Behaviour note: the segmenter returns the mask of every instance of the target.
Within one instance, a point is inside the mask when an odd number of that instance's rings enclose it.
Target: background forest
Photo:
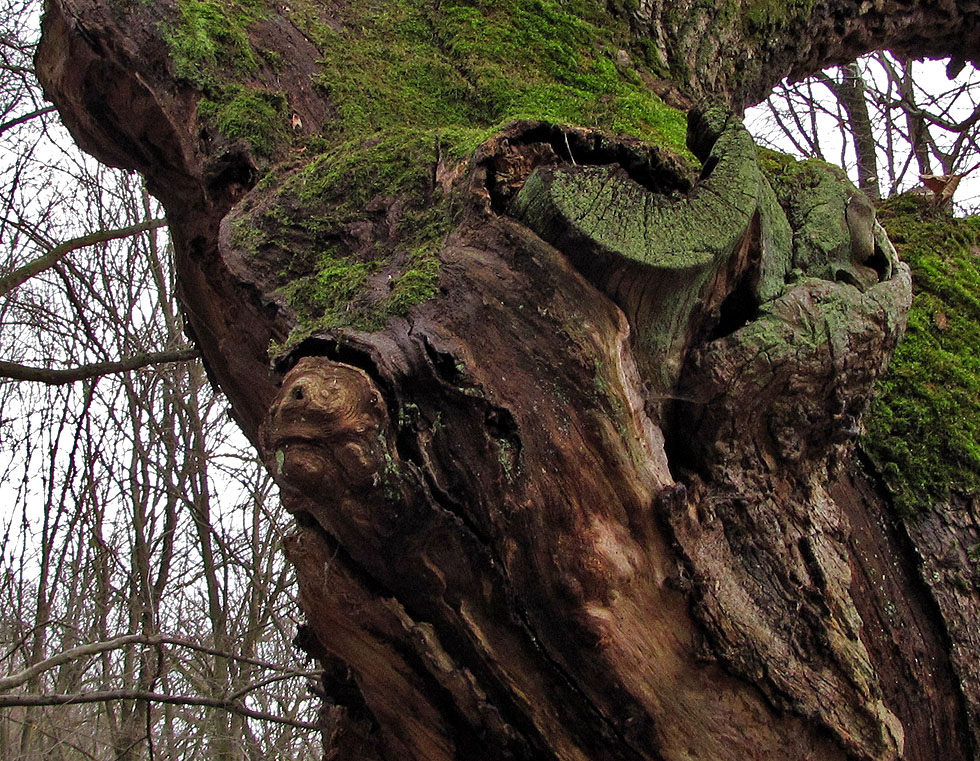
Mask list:
[[[0,5],[0,548],[0,756],[10,761],[41,759],[211,759],[310,758],[319,753],[316,698],[309,686],[315,677],[292,644],[299,624],[289,569],[278,548],[288,524],[271,481],[226,411],[186,336],[174,291],[165,219],[137,176],[107,169],[77,150],[41,94],[32,70],[41,0],[4,0]],[[861,188],[884,204],[880,213],[903,257],[913,265],[918,291],[908,334],[870,415],[863,450],[892,488],[896,509],[908,516],[921,501],[939,498],[950,483],[967,492],[980,487],[980,371],[969,347],[980,345],[980,285],[976,273],[978,225],[964,216],[976,212],[979,193],[968,180],[979,161],[977,72],[954,62],[927,77],[910,63],[881,54],[798,83],[784,83],[753,118],[754,133],[764,145],[842,164]],[[791,176],[794,165],[774,155],[769,159]],[[903,241],[924,239],[934,244],[903,248]]]
[[[173,288],[168,239],[159,208],[137,176],[107,169],[77,150],[42,96],[32,71],[40,2],[6,2],[0,20],[0,336],[0,480],[0,700],[24,693],[63,697],[0,709],[0,757],[6,759],[309,758],[319,741],[308,729],[316,714],[307,688],[308,666],[290,643],[298,630],[290,571],[277,547],[285,521],[269,478],[232,420],[185,336]]]

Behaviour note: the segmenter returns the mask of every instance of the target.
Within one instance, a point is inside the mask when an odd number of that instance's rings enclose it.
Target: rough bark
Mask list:
[[[104,161],[141,170],[165,205],[175,239],[181,298],[212,378],[226,391],[244,431],[260,446],[298,525],[285,550],[296,567],[307,621],[299,642],[326,665],[324,723],[327,758],[412,759],[976,759],[975,618],[945,567],[946,535],[973,542],[976,522],[941,515],[910,537],[881,526],[880,506],[849,458],[862,410],[903,329],[912,286],[866,201],[829,169],[807,168],[794,177],[765,168],[737,119],[722,109],[698,109],[689,118],[688,147],[701,164],[694,172],[671,150],[579,125],[522,120],[500,128],[473,150],[454,156],[433,131],[379,162],[391,136],[379,133],[336,147],[310,133],[345,138],[340,88],[309,86],[323,51],[287,5],[271,6],[246,29],[253,49],[278,53],[228,73],[252,89],[274,87],[288,96],[290,122],[274,128],[272,144],[236,139],[234,122],[207,119],[214,87],[178,71],[168,26],[191,7],[60,0],[49,2],[37,71],[79,143]],[[677,102],[707,93],[737,109],[785,73],[800,74],[884,44],[910,54],[976,53],[975,3],[717,6],[683,1],[618,12],[629,40],[651,41],[673,83],[614,55],[624,81],[643,83]],[[362,194],[361,176],[404,165],[421,177]],[[356,7],[296,4],[330,28],[344,29]],[[428,29],[418,38],[444,56],[463,55],[463,38],[444,39]],[[441,3],[420,12],[432,26],[462,3]],[[928,589],[917,572],[915,546],[938,577]],[[915,597],[890,612],[887,597],[910,588]],[[487,93],[471,68],[459,66],[474,92]],[[888,640],[907,630],[916,642]]]

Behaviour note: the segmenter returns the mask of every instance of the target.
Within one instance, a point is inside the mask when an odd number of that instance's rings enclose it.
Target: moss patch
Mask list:
[[[360,291],[371,270],[367,263],[323,253],[319,258],[314,274],[294,279],[281,289],[286,300],[304,320],[323,322],[326,317],[324,328],[342,322],[341,315],[342,311]]]
[[[683,114],[664,105],[642,82],[643,63],[623,63],[619,51],[636,47],[628,25],[598,2],[559,2],[552,0],[505,0],[493,2],[446,0],[438,4],[416,0],[374,1],[347,8],[344,26],[338,28],[316,25],[308,29],[324,51],[323,70],[316,80],[340,112],[340,117],[331,128],[348,136],[404,126],[481,128],[490,131],[513,119],[532,119],[601,128],[613,133],[632,135],[683,150],[686,127]]]
[[[807,17],[812,11],[815,5],[814,0],[751,0],[745,0],[741,5],[740,17],[747,32],[751,34],[771,36],[777,36],[784,32],[791,23]]]
[[[252,48],[247,29],[260,15],[263,9],[259,2],[235,2],[211,0],[178,0],[178,19],[164,27],[164,38],[169,45],[176,75],[204,92],[214,92],[223,81],[254,71],[258,65],[258,60]]]
[[[391,292],[380,304],[382,314],[403,316],[407,314],[412,306],[424,302],[436,294],[437,291],[441,264],[435,254],[436,245],[434,241],[428,248],[423,248],[412,254],[408,268],[393,280]]]
[[[450,198],[433,179],[438,158],[454,151],[458,141],[469,136],[423,130],[396,133],[360,144],[342,143],[304,166],[280,169],[266,176],[259,187],[276,190],[232,222],[231,242],[251,255],[267,259],[279,269],[280,295],[296,314],[298,326],[283,344],[273,347],[276,353],[291,349],[308,336],[338,327],[377,331],[392,317],[402,316],[437,293],[440,271],[438,252],[452,224],[453,207]]]
[[[968,493],[980,491],[980,359],[977,354],[980,338],[980,219],[952,219],[915,197],[905,196],[886,202],[878,213],[901,257],[912,267],[915,293],[906,337],[897,349],[888,372],[878,383],[878,393],[866,417],[867,433],[862,444],[886,480],[900,512],[907,517],[948,497],[951,488]]]
[[[435,182],[436,169],[466,160],[479,145],[512,120],[528,119],[590,127],[643,139],[685,154],[686,115],[665,105],[646,85],[652,75],[646,61],[647,38],[629,27],[629,2],[608,4],[597,0],[384,0],[327,5],[310,0],[292,0],[283,11],[319,49],[321,57],[311,83],[325,97],[330,115],[314,138],[306,138],[302,153],[281,150],[295,139],[288,127],[289,105],[281,94],[269,90],[269,62],[255,46],[259,22],[272,7],[258,0],[178,0],[178,14],[165,33],[178,75],[204,92],[198,115],[226,137],[248,141],[256,155],[272,160],[291,157],[292,165],[274,168],[260,185],[273,195],[232,223],[232,243],[267,259],[281,283],[279,292],[293,307],[301,323],[287,345],[314,331],[341,326],[374,329],[386,319],[403,314],[438,291],[438,250],[453,217],[452,201]]]
[[[283,11],[319,48],[323,56],[313,82],[326,96],[337,115],[324,125],[324,137],[331,142],[363,139],[394,129],[476,129],[484,138],[511,120],[528,119],[598,128],[611,133],[635,136],[684,153],[685,119],[682,113],[665,105],[646,85],[653,73],[648,64],[649,35],[631,30],[628,3],[605,3],[592,0],[464,0],[372,0],[328,8],[310,0],[296,0]],[[194,86],[214,102],[227,103],[234,99],[230,87],[257,88],[269,61],[253,42],[255,24],[273,11],[264,0],[177,0],[177,13],[162,26],[177,76]],[[273,143],[289,133],[272,135]]]
[[[277,143],[288,139],[289,131],[287,127],[289,118],[287,101],[284,94],[255,87],[232,86],[225,89],[219,100],[203,99],[198,104],[198,116],[208,122],[228,138],[245,140],[257,155],[267,158],[271,156]]]
[[[441,264],[432,251],[423,249],[411,255],[407,263],[391,271],[390,260],[384,259],[368,263],[347,257],[321,256],[314,274],[292,280],[280,290],[284,298],[300,317],[300,325],[283,344],[275,346],[276,353],[287,351],[309,336],[336,328],[345,327],[366,331],[379,330],[391,317],[407,315],[412,307],[429,299],[437,293]],[[363,294],[369,277],[380,273],[387,281],[388,294],[372,300],[363,300]]]
[[[194,86],[204,96],[198,104],[198,115],[202,122],[231,140],[242,139],[250,146],[257,157],[270,160],[278,146],[291,142],[292,136],[288,127],[290,112],[286,95],[262,85],[260,70],[273,66],[278,53],[256,49],[249,30],[271,11],[264,0],[178,0],[176,17],[163,24],[162,34],[169,47],[176,77]]]

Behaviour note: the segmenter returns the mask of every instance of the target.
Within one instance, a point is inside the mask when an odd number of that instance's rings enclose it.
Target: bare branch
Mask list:
[[[67,241],[51,248],[48,252],[0,278],[0,298],[30,278],[52,267],[73,251],[96,244],[124,238],[166,226],[166,219],[156,219],[122,228],[99,231]]]
[[[303,677],[311,679],[316,679],[322,676],[323,670],[310,670],[306,671],[296,671],[273,675],[243,687],[234,693],[229,700],[239,700],[249,693],[256,690],[273,683],[296,677]]]
[[[20,686],[42,673],[72,660],[123,647],[129,644],[137,644],[146,643],[147,638],[142,635],[133,634],[123,636],[107,641],[90,643],[61,652],[18,673],[4,677],[0,677],[0,693]]]
[[[60,385],[116,373],[131,371],[156,364],[185,361],[199,357],[200,353],[197,348],[189,348],[138,355],[123,360],[88,364],[66,369],[50,369],[26,366],[11,362],[0,361],[0,378],[40,382],[50,385]]]
[[[0,124],[0,135],[14,127],[24,123],[30,120],[47,114],[55,111],[55,106],[51,106],[38,109]]]
[[[188,695],[171,695],[140,690],[109,690],[82,693],[38,695],[39,694],[16,694],[0,695],[0,708],[50,706],[72,704],[102,703],[123,700],[136,700],[175,705],[200,706],[219,708],[231,713],[254,719],[306,729],[317,730],[321,728],[319,724],[311,722],[305,722],[249,708],[239,701],[230,699]]]
[[[7,691],[23,684],[42,673],[72,660],[101,653],[135,644],[148,645],[173,645],[254,665],[271,670],[282,672],[282,679],[294,676],[315,676],[321,672],[299,671],[288,667],[258,659],[221,651],[183,639],[161,635],[128,634],[109,640],[89,643],[61,652],[22,671],[0,679],[0,691]],[[251,685],[241,692],[234,695],[233,699],[264,684]],[[276,681],[280,677],[273,677],[270,681]]]

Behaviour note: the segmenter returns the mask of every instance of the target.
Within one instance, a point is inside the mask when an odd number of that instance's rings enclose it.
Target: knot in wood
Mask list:
[[[362,370],[318,357],[305,357],[285,377],[281,390],[271,406],[263,443],[276,475],[287,485],[292,486],[314,498],[360,490],[374,483],[384,466],[384,409],[380,395],[372,382]]]

